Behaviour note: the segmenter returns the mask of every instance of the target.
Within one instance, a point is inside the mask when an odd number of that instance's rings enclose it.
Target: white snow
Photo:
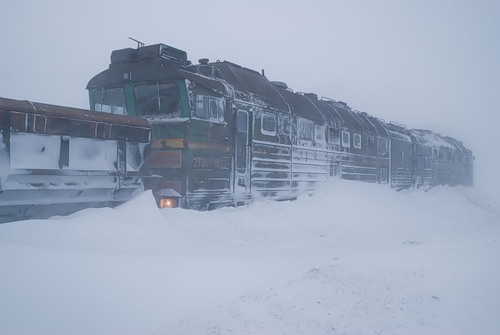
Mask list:
[[[60,170],[59,164],[61,148],[61,136],[46,135],[18,132],[11,132],[11,154],[10,167],[13,169],[49,169]],[[116,140],[105,140],[77,137],[70,137],[69,140],[69,164],[68,169],[98,171],[96,170],[112,171],[117,169],[114,165],[117,159],[117,144]],[[5,170],[7,165],[1,166]],[[3,162],[5,165],[9,162]]]
[[[105,140],[77,137],[69,137],[69,168],[76,170],[97,170],[112,171],[117,169],[114,165],[117,160],[117,140]]]
[[[59,158],[61,143],[61,137],[36,134],[32,134],[17,132],[12,132],[10,135],[10,143],[11,147],[10,151],[11,155],[10,166],[14,169],[28,169],[32,168],[43,169],[59,169]],[[2,170],[8,170],[8,160],[2,166]]]
[[[180,209],[158,210],[150,193],[144,193],[133,201],[115,209],[90,209],[72,215],[43,221],[33,220],[0,225],[0,334],[348,334],[500,334],[500,206],[496,199],[488,199],[475,188],[441,187],[425,192],[410,190],[398,192],[379,185],[334,180],[312,196],[304,196],[293,202],[258,201],[247,207],[201,212]]]

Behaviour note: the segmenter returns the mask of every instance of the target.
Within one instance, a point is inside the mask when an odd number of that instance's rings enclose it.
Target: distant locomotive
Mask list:
[[[339,178],[385,184],[397,189],[412,187],[431,187],[435,185],[473,185],[473,155],[460,141],[425,130],[412,130],[351,109],[346,103],[325,98],[318,99],[315,94],[294,92],[284,83],[269,81],[263,74],[226,61],[210,63],[206,58],[195,66],[188,61],[186,52],[161,44],[113,51],[109,68],[91,79],[88,85],[91,110],[87,110],[0,98],[0,222],[70,213],[86,207],[113,206],[127,201],[145,188],[152,189],[159,207],[177,207],[205,209],[246,204],[258,197],[268,197],[279,200],[296,198],[299,194],[312,191],[331,178]]]
[[[182,206],[187,208],[208,209],[224,206],[245,204],[257,197],[263,196],[281,200],[294,198],[301,193],[313,191],[330,178],[342,178],[390,185],[394,188],[429,187],[442,184],[455,185],[473,185],[473,155],[460,141],[425,130],[410,130],[401,124],[389,123],[365,113],[352,110],[346,103],[316,96],[310,93],[293,92],[285,83],[269,81],[263,74],[226,61],[209,62],[206,58],[194,65],[188,60],[186,52],[163,44],[112,51],[110,67],[88,82],[91,109],[95,111],[141,117],[147,119],[151,125],[152,139],[149,146],[136,154],[142,156],[145,187],[153,189],[160,207]]]

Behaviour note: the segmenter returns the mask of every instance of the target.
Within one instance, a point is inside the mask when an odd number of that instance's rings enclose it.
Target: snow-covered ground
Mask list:
[[[260,201],[243,208],[226,208],[208,212],[157,209],[150,193],[143,194],[133,201],[115,209],[90,209],[70,216],[41,221],[33,220],[0,225],[0,334],[350,334],[500,334],[500,205],[474,188],[441,187],[425,192],[410,190],[399,192],[380,186],[336,180],[311,196],[304,196],[293,202]]]

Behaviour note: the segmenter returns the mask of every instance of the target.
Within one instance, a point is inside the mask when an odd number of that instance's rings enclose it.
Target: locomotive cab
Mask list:
[[[131,49],[113,51],[109,68],[92,79],[88,85],[91,108],[96,111],[142,117],[148,120],[152,129],[152,141],[144,153],[146,163],[142,170],[144,187],[153,190],[159,207],[199,207],[213,200],[209,200],[215,193],[220,198],[229,198],[230,187],[231,149],[230,139],[232,138],[228,127],[229,111],[225,97],[225,88],[219,81],[204,77],[187,70],[188,62],[185,52],[165,45],[162,44]]]

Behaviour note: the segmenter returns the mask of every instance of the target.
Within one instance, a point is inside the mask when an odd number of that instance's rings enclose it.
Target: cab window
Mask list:
[[[262,134],[271,136],[275,136],[277,132],[277,119],[275,114],[267,113],[263,113],[261,117],[261,132]]]
[[[181,108],[179,88],[176,84],[172,83],[163,84],[155,83],[156,84],[139,85],[134,87],[136,114],[139,115],[165,115],[171,117],[176,117],[181,115]]]
[[[196,95],[195,116],[200,119],[209,120],[215,122],[224,122],[224,99],[220,98],[202,95]]]
[[[94,89],[93,94],[94,110],[100,112],[104,112],[114,114],[120,114],[124,115],[127,114],[124,89],[120,87],[121,88],[106,88]]]

